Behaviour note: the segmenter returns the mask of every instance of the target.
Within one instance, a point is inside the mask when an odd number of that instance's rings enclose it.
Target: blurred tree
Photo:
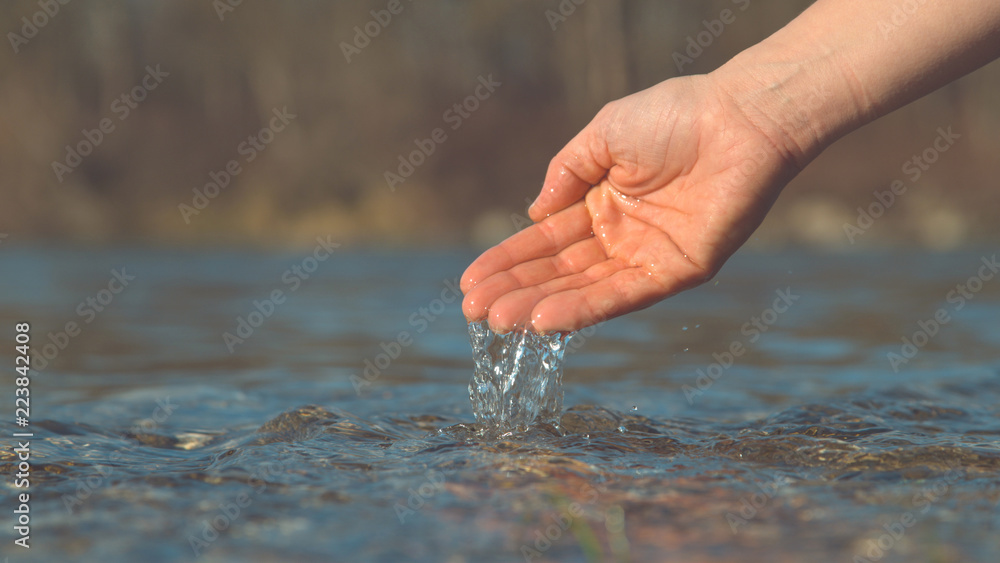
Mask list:
[[[482,242],[495,239],[516,228],[508,218],[535,195],[549,158],[606,102],[679,73],[672,57],[726,8],[736,16],[683,73],[706,72],[785,23],[810,2],[750,3],[740,0],[697,2],[633,0],[510,2],[443,0],[431,3],[402,1],[397,14],[387,12],[388,0],[345,3],[314,0],[260,4],[243,3],[219,17],[211,3],[102,0],[62,5],[55,16],[42,15],[35,0],[0,3],[0,29],[7,33],[9,46],[0,52],[0,218],[0,233],[64,241],[133,241],[238,244],[306,244],[320,231],[347,241],[396,244],[466,242],[474,229]],[[839,142],[794,182],[755,239],[757,244],[847,245],[841,226],[901,173],[905,160],[930,145],[938,126],[953,126],[963,137],[867,235],[863,243],[957,244],[999,234],[990,212],[997,171],[1000,68],[997,63]],[[439,127],[448,135],[394,192],[383,177]],[[178,210],[234,159],[242,170],[188,222]],[[249,162],[240,145],[268,127],[274,110],[284,108],[297,117]],[[444,113],[475,94],[479,78],[489,76],[501,84],[454,128]],[[168,76],[124,114],[121,105],[157,64]],[[67,174],[52,169],[97,136],[103,119],[113,124]],[[349,62],[343,44],[358,45]],[[555,25],[547,13],[561,14]]]

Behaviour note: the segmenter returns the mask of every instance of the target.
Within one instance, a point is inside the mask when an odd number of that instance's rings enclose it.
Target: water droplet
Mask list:
[[[683,331],[687,331],[688,329],[688,327],[687,326],[683,326],[682,329]]]
[[[684,352],[688,352],[689,350],[688,346],[687,348],[686,346],[683,350]]]
[[[632,411],[634,412],[638,411],[638,407],[637,405],[633,405],[632,407]]]
[[[700,324],[696,324],[695,328],[700,328],[701,325]]]
[[[626,430],[625,426],[620,426],[619,425],[618,430],[621,433],[625,433],[626,431]]]

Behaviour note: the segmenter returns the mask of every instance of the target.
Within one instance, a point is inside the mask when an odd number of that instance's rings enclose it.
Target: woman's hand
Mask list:
[[[817,0],[808,9],[764,41],[744,51],[709,75],[676,78],[607,105],[550,163],[541,194],[529,212],[537,223],[484,253],[467,270],[462,279],[465,316],[472,321],[487,317],[495,331],[528,325],[541,332],[573,330],[641,308],[710,279],[756,228],[787,181],[836,138],[1000,57],[1000,4],[994,0],[975,0],[956,10],[953,1],[927,0],[900,22],[898,5],[864,0]]]
[[[741,108],[712,75],[675,78],[609,104],[550,162],[541,193],[529,211],[536,223],[482,254],[462,275],[463,311],[470,321],[488,317],[491,328],[501,332],[530,325],[536,332],[572,331],[641,308],[709,280],[758,227],[784,185],[799,170],[785,140],[766,134],[749,118],[754,108]]]

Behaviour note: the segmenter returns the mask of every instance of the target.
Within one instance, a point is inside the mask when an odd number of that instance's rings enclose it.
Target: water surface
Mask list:
[[[564,408],[557,425],[539,424],[521,434],[491,440],[478,435],[468,391],[474,361],[454,286],[473,252],[393,254],[338,251],[306,277],[285,274],[307,254],[20,248],[6,243],[0,255],[0,334],[6,335],[0,361],[13,367],[13,324],[29,320],[35,348],[60,340],[64,346],[32,377],[31,551],[14,548],[9,524],[0,553],[14,561],[720,561],[996,561],[1000,552],[1000,329],[1000,277],[970,284],[988,253],[816,255],[742,253],[711,283],[649,309],[581,333],[566,345]],[[0,429],[2,471],[13,476],[13,377],[7,377]],[[115,268],[135,278],[99,310],[86,303],[108,286]],[[925,339],[917,334],[941,308],[949,319]],[[903,337],[924,343],[894,368],[887,355],[905,353]],[[8,478],[0,502],[9,519],[17,492]],[[951,293],[959,283],[980,289],[959,301]],[[236,342],[241,319],[257,325]],[[62,339],[67,322],[79,324],[79,334]],[[283,292],[281,303],[265,304],[276,289]]]

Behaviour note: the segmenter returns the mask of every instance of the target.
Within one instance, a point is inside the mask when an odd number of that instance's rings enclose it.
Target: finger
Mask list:
[[[541,333],[575,331],[648,306],[692,286],[677,278],[666,284],[656,280],[641,268],[627,268],[583,287],[552,294],[536,303],[530,314],[532,328]]]
[[[490,308],[497,299],[506,294],[527,287],[542,284],[551,280],[582,272],[607,258],[602,246],[593,236],[573,244],[555,256],[542,258],[517,265],[510,269],[496,273],[478,284],[466,294],[463,300],[463,312],[468,320],[473,321],[485,318]]]
[[[603,120],[600,114],[579,133],[550,161],[540,194],[529,208],[529,215],[534,221],[538,221],[563,209],[580,200],[591,186],[599,182],[614,164],[604,135]]]
[[[543,283],[510,291],[496,298],[488,308],[489,324],[495,331],[505,332],[517,327],[531,326],[535,330],[543,333],[573,331],[629,312],[647,307],[665,298],[700,284],[707,279],[701,269],[676,252],[663,262],[667,267],[665,272],[655,274],[640,266],[629,266],[616,259],[606,259],[595,263],[581,272],[554,278]]]
[[[479,283],[498,272],[510,269],[516,265],[536,259],[555,255],[575,242],[591,236],[591,220],[583,201],[525,229],[486,251],[469,266],[463,274],[461,284],[462,291],[467,294]]]
[[[623,267],[621,263],[610,259],[604,259],[581,272],[551,279],[541,284],[524,287],[499,296],[489,308],[489,323],[494,332],[506,332],[516,328],[530,326],[533,312],[538,304],[553,295],[580,289],[592,285],[595,281],[612,275]]]

